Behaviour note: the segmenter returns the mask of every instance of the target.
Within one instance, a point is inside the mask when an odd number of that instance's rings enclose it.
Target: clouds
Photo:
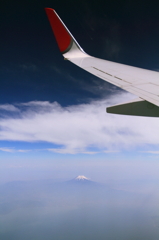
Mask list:
[[[10,153],[14,152],[14,149],[10,148],[6,148],[2,147],[4,148],[0,148],[0,151],[5,152],[10,152]]]
[[[16,107],[10,104],[2,104],[4,105],[0,105],[0,111],[5,110],[3,111],[14,112],[19,112],[19,109]]]
[[[4,147],[0,148],[0,151],[5,152],[13,153],[17,152],[26,153],[24,152],[28,152],[31,150],[18,149],[18,150],[13,148],[9,148]]]
[[[159,137],[156,130],[159,128],[159,123],[158,118],[149,118],[125,116],[106,114],[105,108],[116,103],[127,101],[132,95],[125,93],[120,93],[112,98],[95,101],[86,104],[82,104],[63,107],[56,102],[52,103],[49,102],[35,101],[13,105],[6,107],[8,114],[0,118],[0,140],[15,141],[37,142],[41,141],[51,143],[53,144],[53,148],[48,148],[48,150],[60,153],[92,153],[110,151],[119,151],[125,149],[136,148],[140,148],[140,150],[144,150],[146,145],[155,145],[159,144]],[[12,113],[14,108],[15,110],[13,115]],[[0,109],[4,109],[1,105]]]
[[[28,64],[20,64],[19,67],[22,71],[29,71],[34,72],[38,70],[38,67],[34,64],[30,64],[26,63]]]

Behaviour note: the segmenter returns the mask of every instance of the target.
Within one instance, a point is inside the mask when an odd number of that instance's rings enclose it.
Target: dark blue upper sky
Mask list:
[[[68,62],[63,60],[57,46],[43,7],[50,7],[55,9],[84,50],[91,55],[109,60],[136,66],[155,70],[159,69],[159,3],[151,1],[103,1],[105,0],[92,1],[85,0],[75,1],[71,0],[67,1],[60,0],[20,1],[2,0],[0,4],[1,13],[0,18],[1,25],[0,30],[1,41],[0,48],[0,103],[12,103],[32,101],[36,100],[47,101],[58,101],[62,106],[86,102],[90,99],[102,98],[104,94],[110,94],[107,90],[111,85],[87,73]]]

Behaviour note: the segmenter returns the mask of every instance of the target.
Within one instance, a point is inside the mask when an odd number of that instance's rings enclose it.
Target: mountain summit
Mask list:
[[[69,181],[67,182],[69,183],[77,185],[75,186],[79,186],[82,185],[80,186],[88,185],[92,185],[96,184],[96,183],[92,181],[88,178],[83,175],[80,175],[76,177]]]
[[[90,180],[86,177],[82,175],[77,176],[74,180],[77,181],[88,181]]]

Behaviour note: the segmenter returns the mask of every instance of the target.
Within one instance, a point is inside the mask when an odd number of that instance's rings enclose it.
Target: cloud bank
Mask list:
[[[0,105],[0,112],[2,108],[7,114],[0,114],[0,140],[15,141],[37,142],[42,141],[52,143],[54,147],[47,150],[62,153],[87,153],[106,152],[119,151],[124,149],[139,148],[144,151],[146,144],[155,145],[159,144],[159,136],[158,132],[159,126],[159,118],[154,118],[138,117],[107,114],[105,110],[107,106],[126,101],[132,99],[132,95],[125,93],[121,93],[110,98],[91,102],[86,104],[73,105],[65,107],[63,107],[56,102],[52,103],[48,102],[36,101],[12,105]]]

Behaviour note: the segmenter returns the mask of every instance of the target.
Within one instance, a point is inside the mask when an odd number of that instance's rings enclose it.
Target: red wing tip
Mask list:
[[[62,53],[67,52],[72,45],[72,38],[67,30],[65,26],[62,22],[58,15],[56,13],[54,9],[49,8],[45,8],[46,13],[48,17],[49,21],[55,36],[57,42],[60,50]]]
[[[49,10],[56,11],[54,9],[50,8],[45,8],[45,10]]]

